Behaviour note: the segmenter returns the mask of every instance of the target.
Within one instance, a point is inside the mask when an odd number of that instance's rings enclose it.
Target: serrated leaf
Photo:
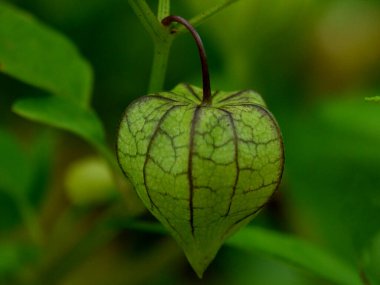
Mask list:
[[[31,15],[4,2],[0,2],[0,71],[1,71],[24,82],[45,90],[55,95],[64,97],[82,106],[88,106],[90,97],[92,82],[92,72],[90,67],[86,61],[82,58],[73,44],[62,35],[40,22]]]
[[[91,110],[77,105],[59,97],[49,96],[48,97],[28,98],[17,101],[13,106],[13,111],[19,115],[34,121],[50,125],[76,134],[96,146],[104,146],[105,140],[104,130],[101,122],[95,113]]]

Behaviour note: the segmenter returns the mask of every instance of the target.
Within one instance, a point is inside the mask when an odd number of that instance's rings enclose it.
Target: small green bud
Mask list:
[[[82,159],[75,162],[70,165],[67,171],[65,179],[65,189],[68,197],[73,204],[80,206],[85,206],[98,205],[109,201],[113,198],[117,196],[117,193],[112,174],[112,172],[105,161],[96,157],[87,157],[89,158]]]

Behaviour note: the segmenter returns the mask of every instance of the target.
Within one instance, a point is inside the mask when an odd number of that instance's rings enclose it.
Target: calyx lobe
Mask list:
[[[186,84],[180,84],[170,92],[162,92],[142,97],[131,104],[127,109],[120,126],[118,145],[118,156],[121,167],[131,181],[143,202],[152,213],[170,232],[184,250],[189,261],[199,276],[201,276],[226,238],[251,220],[265,204],[279,185],[283,169],[283,147],[281,135],[276,121],[266,107],[260,95],[251,91],[231,92],[214,92],[212,96],[212,104],[202,105],[202,90]]]

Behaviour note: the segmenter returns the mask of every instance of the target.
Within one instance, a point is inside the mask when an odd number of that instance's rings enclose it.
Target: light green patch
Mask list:
[[[118,143],[118,155],[121,168],[130,179],[140,197],[146,206],[169,231],[181,246],[194,269],[200,277],[214,257],[226,238],[251,220],[266,203],[280,183],[283,167],[283,149],[281,135],[276,121],[267,109],[261,97],[252,91],[234,92],[214,92],[211,105],[202,105],[202,90],[193,86],[182,84],[174,88],[173,92],[163,92],[142,97],[129,106],[121,122]]]
[[[372,97],[366,97],[365,100],[368,101],[375,102],[379,103],[380,101],[380,96],[376,96]]]

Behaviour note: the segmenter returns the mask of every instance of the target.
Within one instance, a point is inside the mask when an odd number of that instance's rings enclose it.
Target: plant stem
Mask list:
[[[159,22],[170,14],[170,0],[159,0],[158,7],[158,16],[156,17],[145,0],[128,0],[130,5],[145,28],[152,38],[154,43],[154,55],[149,84],[148,92],[150,93],[162,91],[164,89],[164,85],[170,50],[175,35],[171,34],[169,29],[167,29]],[[238,0],[223,0],[220,4],[200,14],[189,21],[193,26],[197,26],[215,14]],[[182,33],[187,30],[184,28],[180,27],[178,31]]]
[[[224,0],[220,2],[220,3],[213,7],[205,11],[194,17],[189,20],[190,24],[194,27],[198,26],[222,10],[226,8],[232,4],[239,1],[240,0]],[[178,34],[183,33],[187,30],[181,26],[178,30]]]
[[[129,3],[146,30],[152,37],[154,44],[154,54],[149,86],[148,91],[150,93],[161,91],[163,90],[168,60],[173,37],[170,35],[169,30],[164,28],[158,20],[148,5],[145,0],[129,0]],[[158,17],[166,17],[170,12],[170,0],[160,0],[158,8]]]
[[[165,18],[170,15],[170,0],[159,0],[158,6],[158,10],[157,17],[160,22]]]
[[[174,37],[169,34],[168,33],[166,39],[164,40],[155,41],[153,61],[150,78],[149,87],[148,91],[151,93],[163,91],[169,57],[170,50],[172,43]]]
[[[167,31],[166,37],[162,37],[156,40],[154,48],[154,54],[151,73],[150,78],[149,87],[148,89],[149,93],[158,92],[163,90],[165,81],[167,67],[169,58],[170,50],[172,43],[172,37]],[[159,22],[163,19],[170,15],[170,0],[159,0],[157,17]]]
[[[148,5],[145,0],[129,0],[129,3],[132,8],[142,24],[147,31],[151,36],[154,41],[155,41],[163,37],[165,37],[165,31]]]

